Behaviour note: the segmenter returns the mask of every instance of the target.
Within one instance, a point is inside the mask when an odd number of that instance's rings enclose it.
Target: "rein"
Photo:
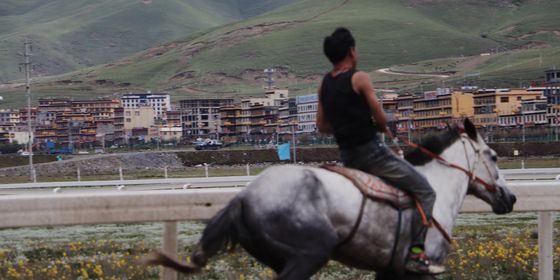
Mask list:
[[[475,175],[474,171],[478,162],[479,158],[477,158],[475,163],[472,168],[472,170],[469,170],[459,165],[449,162],[440,156],[441,155],[436,154],[429,150],[415,143],[413,143],[407,140],[403,140],[404,143],[410,147],[419,149],[420,151],[436,160],[444,165],[452,168],[457,169],[465,173],[470,179],[479,183],[485,187],[489,192],[496,193],[497,191],[495,184],[491,184],[485,181],[479,177]],[[479,153],[472,143],[469,141],[474,150]],[[467,161],[470,166],[468,157],[467,153]],[[464,146],[466,151],[465,143],[462,139]],[[489,168],[486,166],[487,170]]]
[[[474,164],[470,167],[470,162],[466,148],[465,140],[463,140],[469,136],[462,136],[461,140],[463,144],[465,150],[465,154],[467,158],[467,164],[470,170],[469,170],[459,165],[449,162],[439,155],[415,143],[411,142],[407,140],[403,140],[404,143],[410,147],[419,149],[421,152],[431,157],[436,160],[442,164],[451,168],[457,169],[463,172],[468,176],[470,181],[475,181],[479,183],[485,187],[488,191],[492,193],[496,193],[497,191],[495,184],[491,184],[485,181],[479,177],[475,175],[476,167],[480,160],[480,150],[476,148],[470,139],[468,139],[470,144],[473,149],[479,156],[475,160]],[[434,218],[432,218],[432,222],[434,226],[438,229],[446,240],[451,244],[451,237],[439,222]],[[425,214],[420,206],[418,201],[416,201],[417,205],[423,220],[424,224],[429,227],[432,225],[427,220]],[[488,165],[484,163],[486,169],[490,172]]]

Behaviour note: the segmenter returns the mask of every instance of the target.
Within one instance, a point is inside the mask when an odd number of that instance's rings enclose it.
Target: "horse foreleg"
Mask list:
[[[430,275],[423,275],[407,273],[401,274],[403,273],[397,273],[393,271],[382,271],[380,272],[376,272],[376,280],[434,280],[435,278],[434,276]]]
[[[275,280],[304,280],[308,279],[314,275],[318,271],[329,261],[329,255],[324,255],[322,256],[304,256],[298,257],[288,260],[288,261],[281,272]]]

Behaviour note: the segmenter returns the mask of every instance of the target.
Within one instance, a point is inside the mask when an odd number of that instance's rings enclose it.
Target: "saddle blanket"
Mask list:
[[[371,199],[386,202],[394,207],[403,209],[414,206],[414,201],[412,197],[405,192],[390,185],[389,185],[379,178],[370,174],[359,170],[336,165],[322,165],[321,168],[337,173],[345,177],[354,183],[355,186],[367,197]]]

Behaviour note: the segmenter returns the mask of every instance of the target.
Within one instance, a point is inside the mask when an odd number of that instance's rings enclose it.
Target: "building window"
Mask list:
[[[126,122],[130,123],[131,122],[131,118],[126,118]]]
[[[500,102],[503,103],[508,103],[509,101],[509,97],[505,96],[501,96],[503,97],[500,97]]]

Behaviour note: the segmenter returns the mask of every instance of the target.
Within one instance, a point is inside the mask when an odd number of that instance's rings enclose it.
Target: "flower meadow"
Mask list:
[[[159,279],[159,268],[143,266],[140,262],[141,258],[159,246],[160,228],[158,224],[144,225],[80,226],[28,231],[18,230],[0,231],[0,279]],[[512,224],[510,225],[461,225],[456,228],[454,240],[447,262],[448,271],[437,279],[537,279],[538,244],[535,224]],[[181,275],[179,279],[273,279],[275,274],[238,248],[237,250],[212,259],[203,273],[189,276]],[[335,262],[331,262],[312,279],[374,279],[374,273],[345,267]],[[179,253],[183,261],[193,250],[203,225],[198,223],[183,223],[179,230],[180,249]],[[560,245],[557,240],[554,250],[555,279],[560,279]],[[39,237],[41,233],[49,232],[57,237]]]

